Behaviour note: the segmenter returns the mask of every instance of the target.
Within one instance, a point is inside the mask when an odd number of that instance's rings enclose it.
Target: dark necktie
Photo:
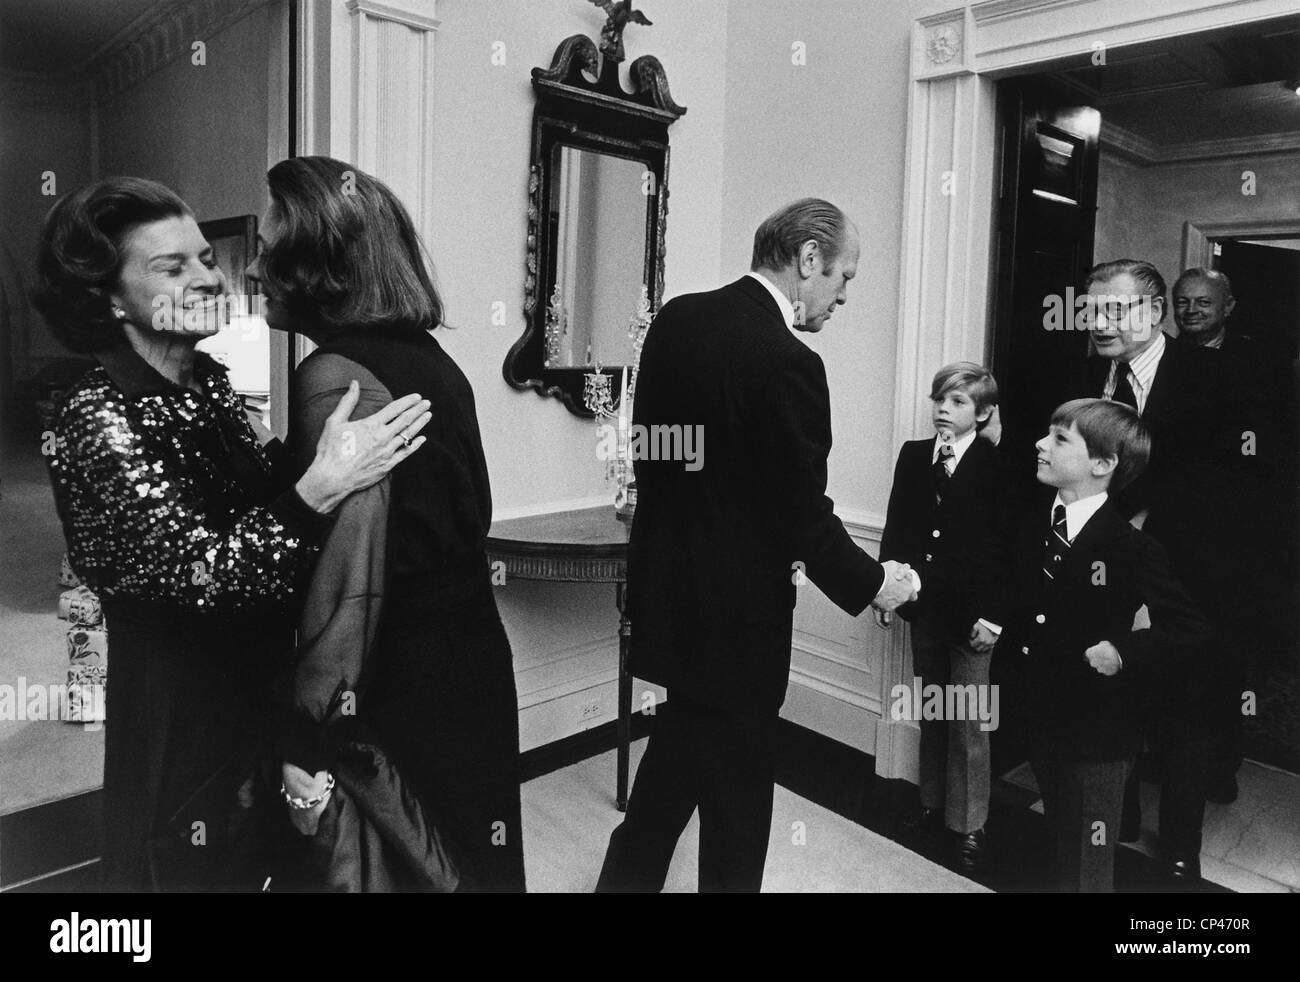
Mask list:
[[[1124,403],[1135,409],[1139,409],[1137,399],[1132,384],[1132,370],[1128,362],[1116,362],[1116,383],[1112,398],[1116,401]]]
[[[939,506],[942,502],[943,493],[951,476],[948,471],[947,462],[953,458],[954,452],[950,444],[942,443],[939,448],[939,453],[932,465],[935,485],[935,505]]]
[[[1071,546],[1067,538],[1066,510],[1064,505],[1058,503],[1053,510],[1051,528],[1046,537],[1043,570],[1046,584],[1054,580]]]

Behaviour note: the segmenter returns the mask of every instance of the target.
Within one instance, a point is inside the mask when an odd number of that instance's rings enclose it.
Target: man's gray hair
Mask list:
[[[1118,259],[1096,265],[1089,270],[1084,280],[1084,289],[1096,282],[1104,282],[1122,274],[1130,275],[1141,288],[1145,291],[1145,295],[1153,299],[1160,298],[1163,311],[1166,300],[1166,284],[1156,267],[1149,262],[1130,259]]]
[[[1174,285],[1173,290],[1177,291],[1178,287],[1186,281],[1194,279],[1203,279],[1209,282],[1217,284],[1221,289],[1225,300],[1233,298],[1230,280],[1227,274],[1221,271],[1199,267],[1193,267],[1186,270],[1179,276]]]
[[[755,233],[751,269],[783,270],[796,262],[802,245],[811,240],[816,242],[823,258],[824,270],[828,275],[843,246],[847,217],[841,209],[823,199],[803,198],[786,205],[765,219]]]

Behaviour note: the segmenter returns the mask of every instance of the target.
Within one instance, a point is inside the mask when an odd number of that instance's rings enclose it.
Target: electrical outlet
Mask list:
[[[601,708],[598,702],[591,701],[581,704],[580,709],[580,721],[587,722],[601,715]]]

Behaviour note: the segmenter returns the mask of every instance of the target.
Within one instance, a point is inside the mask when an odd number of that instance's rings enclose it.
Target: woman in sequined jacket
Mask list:
[[[271,729],[268,676],[287,658],[298,596],[331,525],[331,513],[351,493],[370,486],[421,447],[428,403],[410,395],[363,420],[348,421],[360,391],[354,383],[330,415],[306,472],[291,486],[277,479],[272,446],[268,456],[219,364],[195,347],[220,328],[226,282],[187,205],[155,181],[112,177],[62,198],[42,224],[34,300],[59,342],[100,362],[65,397],[57,413],[55,450],[49,461],[54,495],[74,570],[102,601],[111,641],[104,775],[103,885],[110,890],[209,890],[246,886],[238,851],[248,839],[235,819],[252,786],[245,780]]]

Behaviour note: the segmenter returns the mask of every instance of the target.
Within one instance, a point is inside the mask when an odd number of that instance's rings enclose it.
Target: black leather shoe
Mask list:
[[[932,833],[942,829],[942,816],[939,809],[933,808],[919,807],[904,817],[901,824],[905,831],[911,833]]]
[[[1206,800],[1213,803],[1226,805],[1236,801],[1239,793],[1238,784],[1235,775],[1226,780],[1216,782],[1206,791]]]
[[[953,869],[965,876],[972,876],[983,870],[986,861],[985,834],[984,828],[970,833],[954,833],[953,858]]]
[[[1175,859],[1172,864],[1171,875],[1175,882],[1184,888],[1189,889],[1200,883],[1201,877],[1201,870],[1198,857],[1197,859]]]

